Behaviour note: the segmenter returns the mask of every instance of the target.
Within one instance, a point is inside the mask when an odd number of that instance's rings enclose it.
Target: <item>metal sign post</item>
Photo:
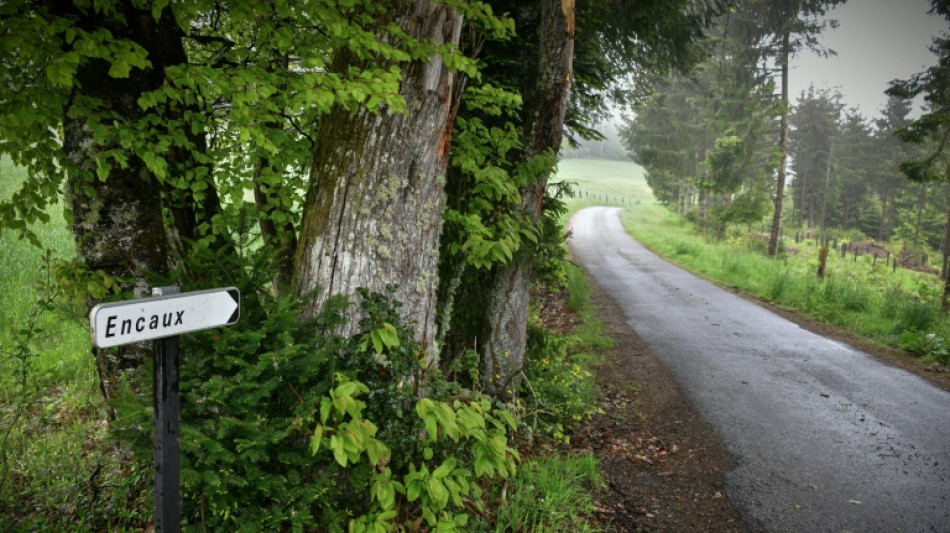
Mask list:
[[[179,462],[180,448],[180,439],[179,428],[180,424],[179,357],[179,335],[153,341],[154,362],[153,369],[153,449],[155,528],[155,533],[178,533],[181,529],[180,466]],[[162,296],[180,293],[177,286],[155,288],[151,291],[153,296]]]
[[[90,311],[90,322],[94,346],[101,348],[153,340],[154,365],[153,370],[153,441],[155,524],[155,533],[179,533],[181,528],[180,469],[179,461],[180,449],[179,340],[180,334],[237,323],[240,313],[240,292],[234,287],[180,294],[178,286],[152,288],[152,298],[128,300],[97,305]]]

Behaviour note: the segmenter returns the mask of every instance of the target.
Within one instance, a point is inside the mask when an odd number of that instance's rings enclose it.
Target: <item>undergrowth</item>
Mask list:
[[[508,531],[512,519],[537,531],[556,531],[570,523],[582,527],[597,478],[592,459],[537,457],[521,463],[516,444],[526,438],[565,438],[560,430],[590,414],[594,390],[578,337],[534,331],[532,359],[558,362],[539,373],[527,368],[526,387],[533,387],[520,406],[497,405],[475,391],[467,390],[420,363],[426,359],[409,329],[398,321],[397,303],[384,294],[362,293],[356,302],[336,301],[311,322],[300,322],[300,301],[274,297],[266,288],[273,262],[260,248],[243,256],[193,257],[188,267],[207,273],[227,272],[227,279],[209,281],[242,289],[242,319],[232,327],[192,334],[182,338],[182,511],[184,531]],[[6,479],[0,488],[0,529],[7,531],[138,531],[151,527],[151,407],[149,398],[128,396],[112,403],[119,420],[109,425],[104,404],[96,394],[94,369],[81,380],[87,405],[70,402],[76,382],[68,375],[39,380],[43,375],[4,355],[4,362],[31,377],[29,394],[18,404],[7,381],[3,403]],[[346,339],[333,333],[347,311],[356,306],[364,317],[361,333]],[[43,352],[43,337],[24,332],[33,354]],[[180,283],[185,291],[193,289],[186,278],[155,280],[159,284]],[[87,364],[92,360],[86,343],[75,355]],[[17,404],[24,408],[24,416],[8,417]],[[55,305],[47,307],[37,317],[59,313]],[[540,486],[548,499],[535,498]]]

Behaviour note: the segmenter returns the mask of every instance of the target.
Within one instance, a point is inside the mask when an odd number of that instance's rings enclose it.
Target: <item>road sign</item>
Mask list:
[[[100,304],[94,307],[89,314],[94,345],[100,349],[126,344],[174,336],[205,329],[234,324],[240,316],[240,291],[233,287],[208,290]]]

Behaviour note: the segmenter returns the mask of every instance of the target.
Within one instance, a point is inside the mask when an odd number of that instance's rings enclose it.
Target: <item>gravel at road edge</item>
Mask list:
[[[609,532],[748,532],[724,492],[724,473],[735,465],[709,425],[697,414],[693,406],[669,373],[628,325],[616,304],[591,281],[593,303],[606,331],[614,340],[613,347],[604,353],[601,362],[595,370],[602,395],[600,405],[604,412],[576,430],[566,450],[576,453],[594,453],[599,459],[606,486],[598,499],[596,521]]]

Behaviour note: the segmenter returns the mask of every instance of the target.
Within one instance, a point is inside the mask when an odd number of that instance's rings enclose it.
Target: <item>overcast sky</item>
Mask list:
[[[829,17],[837,19],[841,25],[835,30],[827,29],[820,37],[821,43],[837,52],[835,57],[821,58],[810,52],[804,52],[792,61],[789,83],[790,99],[793,104],[801,92],[813,82],[816,88],[837,88],[843,95],[843,101],[847,107],[857,107],[865,117],[877,117],[887,98],[883,93],[892,79],[905,79],[936,63],[936,56],[928,50],[931,37],[945,31],[950,27],[944,19],[928,15],[929,4],[928,0],[848,0],[845,4],[830,11]]]

